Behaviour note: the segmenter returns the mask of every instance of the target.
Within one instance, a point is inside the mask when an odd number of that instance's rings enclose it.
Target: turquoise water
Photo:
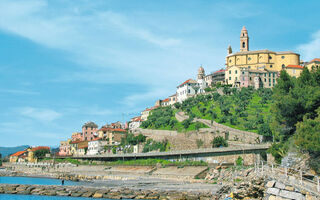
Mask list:
[[[26,184],[45,185],[61,185],[61,180],[57,179],[41,178],[20,177],[0,177],[0,183],[15,184]],[[80,185],[85,183],[69,181],[65,181],[64,185]]]
[[[56,179],[40,178],[20,177],[0,177],[0,183],[15,184],[27,184],[48,185],[61,185],[61,180]],[[4,194],[0,194],[0,200],[61,200],[91,200],[94,198],[74,197],[70,197],[50,196],[46,196],[26,195],[18,195]],[[83,185],[88,183],[82,182],[65,181],[65,185]]]

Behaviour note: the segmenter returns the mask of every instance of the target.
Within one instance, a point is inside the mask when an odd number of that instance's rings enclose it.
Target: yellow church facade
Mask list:
[[[280,70],[287,70],[287,66],[298,66],[300,63],[300,55],[296,53],[288,51],[282,52],[277,52],[266,50],[249,51],[249,38],[248,33],[245,27],[241,30],[240,41],[240,52],[233,53],[230,45],[228,49],[228,54],[226,58],[226,64],[225,83],[230,84],[236,87],[245,87],[251,85],[258,84],[253,81],[262,81],[263,87],[273,87],[276,83],[276,79],[279,74]],[[257,71],[262,72],[257,74]],[[247,73],[248,77],[245,77]]]

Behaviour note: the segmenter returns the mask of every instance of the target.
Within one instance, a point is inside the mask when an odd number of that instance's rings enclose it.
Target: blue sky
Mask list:
[[[189,78],[195,78],[198,67],[202,64],[207,73],[223,68],[228,44],[232,46],[234,51],[238,51],[240,30],[244,24],[249,32],[251,50],[266,49],[277,51],[291,50],[300,53],[303,60],[309,60],[315,57],[320,57],[320,24],[319,1],[256,1],[208,1],[190,0],[186,1],[114,0],[79,0],[75,1],[59,0],[46,1],[42,0],[0,0],[0,146],[12,146],[24,144],[35,145],[58,145],[59,141],[70,137],[72,132],[80,131],[83,123],[87,121],[94,121],[100,126],[108,122],[128,119],[141,111],[146,107],[152,106],[157,99],[164,98],[174,93],[177,85]]]

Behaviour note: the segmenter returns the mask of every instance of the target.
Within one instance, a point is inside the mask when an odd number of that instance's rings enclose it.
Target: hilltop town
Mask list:
[[[140,116],[133,117],[130,121],[125,123],[117,122],[100,126],[93,122],[87,122],[81,127],[81,131],[72,133],[68,139],[61,141],[57,157],[93,155],[100,155],[150,152],[203,148],[211,148],[212,142],[218,136],[228,141],[229,145],[244,144],[256,144],[270,141],[271,134],[267,135],[258,130],[263,128],[270,129],[269,125],[263,126],[269,122],[267,117],[262,118],[262,122],[255,127],[247,125],[237,126],[239,120],[230,118],[226,119],[213,111],[209,111],[210,108],[201,105],[206,104],[211,99],[216,100],[216,95],[234,94],[244,88],[249,88],[247,95],[251,97],[256,95],[259,102],[264,101],[261,110],[265,109],[270,113],[270,100],[267,96],[268,90],[273,88],[277,85],[281,72],[285,71],[289,76],[298,78],[305,68],[311,72],[316,71],[320,65],[320,59],[316,58],[307,62],[302,61],[299,54],[291,51],[278,52],[267,50],[249,50],[249,35],[247,30],[244,26],[240,33],[240,51],[235,53],[230,45],[227,49],[227,55],[225,59],[225,67],[207,75],[203,66],[199,66],[196,79],[191,78],[178,85],[171,96],[156,101],[154,106],[149,107],[142,111]],[[11,155],[10,162],[36,161],[32,154],[35,148],[28,149]],[[167,122],[156,126],[154,122],[164,116],[165,112],[170,113]],[[189,142],[178,132],[189,132],[192,136]],[[200,103],[195,111],[191,105],[196,99]],[[260,91],[263,89],[265,97],[261,97],[254,91]],[[256,108],[255,112],[262,111],[255,105],[248,104]],[[35,147],[39,149],[46,149],[49,147]],[[209,100],[198,100],[204,97]],[[218,105],[211,104],[211,108]],[[152,122],[150,115],[154,117]],[[186,143],[193,143],[192,145]]]

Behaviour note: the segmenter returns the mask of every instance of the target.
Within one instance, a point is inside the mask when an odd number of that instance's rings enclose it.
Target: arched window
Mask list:
[[[242,45],[243,48],[245,48],[245,42],[243,42]]]
[[[285,68],[285,66],[286,65],[282,64],[282,68]]]

